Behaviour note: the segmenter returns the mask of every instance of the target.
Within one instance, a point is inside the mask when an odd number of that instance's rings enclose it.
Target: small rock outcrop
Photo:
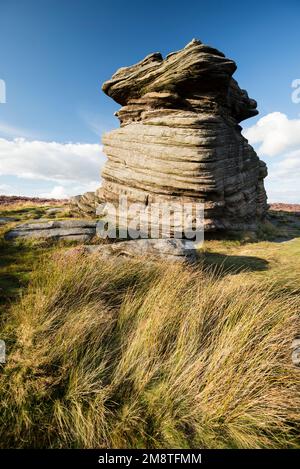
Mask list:
[[[120,121],[120,128],[103,135],[104,151],[108,158],[102,172],[103,184],[94,196],[100,201],[118,203],[119,195],[126,195],[129,201],[143,203],[145,207],[154,202],[205,203],[205,231],[226,230],[255,230],[259,220],[263,219],[267,210],[266,194],[263,181],[267,174],[267,168],[241,133],[240,122],[257,114],[256,104],[232,77],[237,65],[217,50],[194,39],[184,49],[171,53],[164,59],[160,53],[153,53],[135,65],[119,69],[103,86],[103,91],[123,107],[116,113]],[[95,203],[88,204],[84,195],[77,203],[87,209]]]
[[[96,212],[96,208],[98,204],[102,202],[102,199],[98,197],[96,192],[89,191],[81,195],[75,195],[77,196],[70,197],[69,204],[71,212],[76,215],[95,216]]]
[[[26,223],[18,225],[5,234],[5,240],[13,240],[18,238],[27,239],[41,239],[66,240],[84,242],[90,241],[96,235],[96,221],[80,220],[63,220],[59,221],[42,221]]]

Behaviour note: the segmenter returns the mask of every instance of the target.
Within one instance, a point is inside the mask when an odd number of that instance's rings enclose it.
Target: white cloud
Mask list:
[[[260,144],[257,150],[260,155],[274,156],[279,155],[296,148],[300,146],[300,119],[290,119],[284,114],[280,112],[273,112],[263,117],[253,126],[244,130],[243,134],[248,139],[250,144]]]
[[[265,181],[266,188],[269,200],[271,202],[300,203],[300,150],[296,153],[291,153],[290,156],[282,159],[273,164],[269,163],[269,176]]]
[[[56,185],[52,187],[52,189],[46,192],[38,192],[34,195],[43,198],[65,199],[71,196],[81,194],[88,191],[95,191],[100,185],[100,181],[94,181],[85,184],[75,185],[71,183],[66,183],[62,185]]]
[[[39,140],[19,139],[10,140],[0,137],[0,174],[1,178],[0,193],[10,195],[29,195],[42,197],[63,198],[93,190],[100,186],[100,171],[105,161],[105,156],[102,152],[102,147],[97,144],[47,142]],[[300,119],[290,120],[284,113],[276,112],[262,117],[256,124],[243,132],[251,145],[260,144],[257,150],[259,156],[266,160],[269,168],[269,176],[266,180],[266,186],[270,201],[300,203]],[[7,133],[15,134],[17,129],[6,126]],[[0,132],[4,129],[0,121]],[[267,158],[276,154],[278,158]]]
[[[270,174],[269,180],[270,186],[270,196],[274,199],[273,191],[274,193],[275,191],[277,200],[280,192],[284,198],[288,197],[289,199],[293,198],[295,202],[300,203],[300,149],[295,151],[285,154],[283,158],[271,165],[269,172]]]
[[[64,199],[69,197],[69,195],[67,192],[65,187],[63,186],[54,186],[52,190],[50,192],[42,193],[41,192],[40,197],[45,198]]]
[[[100,169],[103,164],[105,159],[101,146],[97,144],[75,143],[65,143],[38,141],[31,141],[24,139],[19,139],[9,140],[0,138],[0,176],[17,176],[21,178],[28,178],[53,181],[60,183],[65,182],[83,183],[86,184],[91,182],[100,180]]]
[[[285,154],[283,159],[276,163],[273,167],[273,177],[280,178],[287,176],[291,179],[296,180],[300,179],[300,149],[295,151]]]
[[[268,197],[270,202],[300,203],[300,119],[290,119],[284,114],[280,112],[273,112],[259,119],[257,123],[251,127],[243,131],[244,136],[248,139],[250,144],[254,145],[259,156],[266,160],[268,167],[269,176],[265,181]]]

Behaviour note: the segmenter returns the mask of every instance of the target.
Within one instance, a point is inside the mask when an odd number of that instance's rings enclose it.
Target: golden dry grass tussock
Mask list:
[[[7,364],[2,366],[0,387],[1,447],[43,447],[86,448],[96,447],[151,448],[275,448],[300,446],[298,441],[300,394],[300,372],[292,363],[290,345],[298,327],[300,306],[299,291],[295,291],[295,279],[287,280],[283,290],[274,279],[250,277],[246,274],[226,275],[207,270],[200,265],[192,266],[140,260],[103,260],[95,256],[85,257],[78,253],[70,256],[56,253],[38,265],[28,289],[19,302],[15,303],[7,315],[1,335],[6,341],[9,354]]]

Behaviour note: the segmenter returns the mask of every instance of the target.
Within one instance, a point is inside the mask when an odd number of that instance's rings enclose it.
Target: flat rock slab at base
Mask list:
[[[26,239],[60,239],[84,242],[91,240],[96,232],[96,221],[80,220],[63,220],[59,221],[40,221],[27,223],[17,226],[5,234],[5,240],[11,240],[19,238]]]
[[[113,256],[130,258],[135,257],[143,257],[147,256],[157,258],[161,258],[173,261],[187,261],[191,262],[197,259],[197,251],[195,245],[190,241],[179,239],[140,239],[136,240],[131,240],[102,245],[91,245],[81,246],[75,250],[84,254],[96,254],[108,259]],[[73,248],[69,253],[75,252]]]

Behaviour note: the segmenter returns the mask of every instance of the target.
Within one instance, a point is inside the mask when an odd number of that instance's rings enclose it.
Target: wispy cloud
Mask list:
[[[36,138],[36,133],[35,135],[31,132],[25,129],[24,129],[10,125],[1,121],[0,122],[0,137],[22,138],[24,138],[31,139]]]
[[[49,190],[45,192],[41,191],[37,193],[38,196],[44,198],[64,199],[74,195],[83,194],[84,192],[91,191],[95,191],[100,185],[99,181],[92,181],[92,182],[81,184],[64,183],[63,185],[55,185]]]
[[[9,187],[6,183],[5,178],[14,177],[19,179],[19,184],[18,193],[22,193],[22,180],[27,181],[26,186],[28,189],[28,182],[32,181],[32,185],[35,195],[54,197],[65,197],[71,195],[82,193],[88,190],[93,190],[100,185],[100,171],[105,161],[105,157],[102,152],[102,148],[99,144],[68,143],[48,142],[36,140],[30,141],[26,139],[17,139],[11,140],[0,138],[0,175],[3,181],[1,192],[6,194],[15,192],[14,188]],[[34,187],[38,180],[45,181],[45,189],[36,194]]]
[[[80,111],[79,114],[80,117],[88,128],[96,135],[97,135],[100,140],[103,133],[107,132],[113,128],[114,127],[111,122],[109,124],[107,121],[104,117],[99,114],[92,113],[87,111]],[[117,119],[116,118],[115,127],[117,127],[118,123]]]
[[[100,169],[105,160],[101,146],[97,144],[67,143],[49,142],[35,140],[31,141],[24,139],[19,139],[9,140],[0,138],[0,175],[9,175],[27,178],[34,178],[54,181],[58,182],[60,181],[87,182],[99,180]]]

